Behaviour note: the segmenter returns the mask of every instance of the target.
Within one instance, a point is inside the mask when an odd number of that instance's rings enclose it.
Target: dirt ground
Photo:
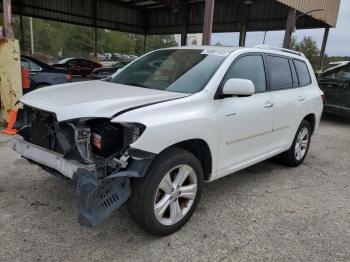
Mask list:
[[[267,161],[212,183],[205,185],[200,205],[189,223],[178,232],[167,237],[159,238],[148,235],[131,220],[125,207],[117,211],[108,219],[94,228],[81,227],[77,222],[77,213],[74,188],[66,182],[50,175],[18,156],[8,148],[6,136],[0,135],[0,261],[197,261],[350,261],[350,122],[340,119],[328,118],[322,120],[320,128],[313,138],[309,154],[304,164],[297,168],[287,168],[272,160]]]

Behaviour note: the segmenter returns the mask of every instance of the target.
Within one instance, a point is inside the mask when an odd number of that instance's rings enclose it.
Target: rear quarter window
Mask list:
[[[299,81],[299,85],[302,86],[306,86],[311,84],[311,78],[309,70],[305,62],[298,60],[293,60],[298,77]]]

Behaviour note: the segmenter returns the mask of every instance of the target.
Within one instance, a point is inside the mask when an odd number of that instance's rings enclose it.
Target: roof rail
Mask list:
[[[289,53],[297,55],[304,57],[306,56],[303,53],[289,49],[273,46],[265,45],[257,45],[253,47],[258,48],[271,50],[280,51]]]

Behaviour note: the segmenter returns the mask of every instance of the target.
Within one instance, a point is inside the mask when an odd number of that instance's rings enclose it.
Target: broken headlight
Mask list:
[[[129,145],[135,142],[142,134],[145,130],[147,128],[143,125],[138,123],[128,123],[126,124],[122,124],[124,128],[124,145]]]

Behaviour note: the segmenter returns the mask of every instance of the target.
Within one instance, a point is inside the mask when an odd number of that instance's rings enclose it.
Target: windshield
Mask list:
[[[141,58],[128,66],[119,73],[112,76],[111,82],[120,84],[136,86],[153,89],[186,93],[195,93],[201,91],[205,86],[229,53],[221,51],[205,50],[175,49],[169,49],[167,50],[161,50],[153,52]]]

